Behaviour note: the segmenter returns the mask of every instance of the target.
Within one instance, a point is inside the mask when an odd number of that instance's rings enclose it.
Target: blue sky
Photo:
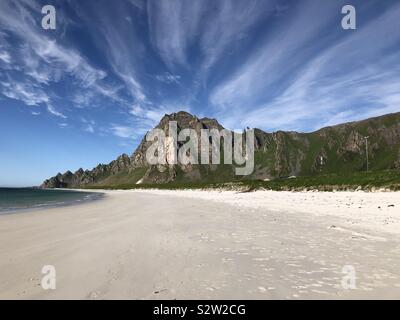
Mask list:
[[[400,2],[369,0],[332,1],[248,0],[113,0],[58,1],[20,0],[0,0],[0,186],[38,185],[46,178],[69,169],[92,168],[100,162],[107,163],[122,153],[131,154],[147,130],[154,126],[165,113],[185,110],[200,116],[216,117],[227,128],[258,127],[267,131],[286,130],[310,131],[325,126],[400,111]],[[355,5],[357,12],[357,30],[342,30],[341,25],[341,7],[346,4]],[[57,12],[57,30],[41,29],[41,7],[46,4],[55,5]]]

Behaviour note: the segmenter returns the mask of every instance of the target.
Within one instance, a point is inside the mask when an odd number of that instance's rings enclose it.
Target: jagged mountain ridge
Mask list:
[[[74,173],[67,171],[64,175],[60,173],[44,182],[41,187],[50,188],[78,188],[96,186],[114,186],[144,183],[190,182],[194,181],[213,182],[230,181],[240,179],[272,179],[278,177],[308,175],[336,172],[348,172],[365,170],[366,164],[365,136],[369,136],[369,157],[371,170],[400,169],[400,113],[394,113],[361,121],[342,124],[320,129],[314,132],[308,133],[289,132],[281,131],[270,133],[255,128],[255,170],[251,176],[243,177],[235,176],[233,165],[197,165],[149,166],[145,160],[145,152],[152,142],[146,142],[145,137],[131,156],[124,154],[108,164],[100,164],[92,170],[86,170],[80,169]],[[186,112],[183,111],[164,116],[156,127],[168,133],[168,121],[177,121],[179,131],[184,128],[194,128],[200,137],[200,129],[223,129],[216,119],[204,118],[200,119]]]

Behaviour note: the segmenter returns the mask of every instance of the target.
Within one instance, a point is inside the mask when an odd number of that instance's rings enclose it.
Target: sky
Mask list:
[[[201,117],[205,116],[215,118],[227,128],[257,127],[269,132],[280,130],[312,131],[326,126],[400,111],[400,2],[396,0],[333,0],[329,1],[311,0],[148,0],[62,0],[0,0],[0,186],[38,186],[44,179],[66,170],[91,169],[99,163],[108,163],[123,153],[131,154],[147,131],[157,124],[164,114],[184,110]],[[341,9],[347,3],[356,7],[357,30],[343,30]],[[56,30],[42,29],[42,7],[48,3],[56,8]]]

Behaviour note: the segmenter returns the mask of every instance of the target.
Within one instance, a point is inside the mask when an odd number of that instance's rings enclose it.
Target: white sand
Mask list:
[[[116,298],[131,299],[263,299],[400,298],[400,246],[399,221],[400,193],[316,193],[262,192],[249,193],[186,191],[107,191],[104,199],[73,206],[0,216],[0,298],[35,299],[112,299]],[[57,273],[56,290],[43,290],[40,285],[42,265],[54,265]],[[344,265],[354,266],[356,273],[356,289],[348,290],[341,286]]]
[[[165,195],[176,195],[180,197],[185,197],[216,201],[229,204],[240,207],[255,209],[265,209],[297,214],[299,213],[312,214],[320,216],[329,215],[344,218],[342,224],[347,226],[358,225],[362,227],[375,230],[400,234],[400,192],[317,192],[313,191],[303,192],[269,191],[245,192],[225,191],[221,192],[213,191],[198,191],[190,190],[184,191],[152,190],[152,194]]]

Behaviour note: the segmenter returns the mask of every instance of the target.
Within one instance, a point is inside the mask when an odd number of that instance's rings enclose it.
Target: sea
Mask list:
[[[68,190],[29,188],[0,188],[0,214],[10,213],[33,209],[38,209],[48,207],[55,207],[76,204],[101,198],[102,194],[97,192],[84,192]]]

